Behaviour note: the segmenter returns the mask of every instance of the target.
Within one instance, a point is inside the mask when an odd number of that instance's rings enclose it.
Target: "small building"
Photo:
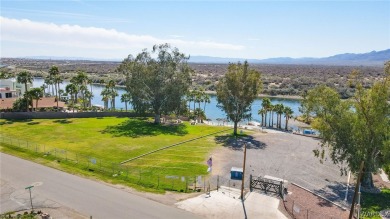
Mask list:
[[[0,82],[0,99],[13,98],[17,98],[21,96],[26,92],[25,89],[25,85],[23,84],[18,83],[15,78],[10,78],[12,79],[1,79]],[[27,86],[28,91],[30,89],[32,85],[29,83],[28,82]]]
[[[233,167],[231,169],[231,179],[242,180],[243,174],[243,168]]]

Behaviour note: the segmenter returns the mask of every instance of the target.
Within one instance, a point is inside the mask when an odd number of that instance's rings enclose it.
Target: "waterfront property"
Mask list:
[[[13,98],[17,98],[21,96],[26,92],[25,87],[23,84],[17,83],[16,79],[1,79],[0,82],[0,99]],[[32,85],[28,83],[27,85],[27,89],[29,89]]]

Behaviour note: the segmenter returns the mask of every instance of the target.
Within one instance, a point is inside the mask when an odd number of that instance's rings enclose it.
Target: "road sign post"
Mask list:
[[[34,186],[29,186],[24,189],[27,189],[29,190],[30,197],[30,200],[32,211],[34,210],[33,207],[32,201],[31,190]]]

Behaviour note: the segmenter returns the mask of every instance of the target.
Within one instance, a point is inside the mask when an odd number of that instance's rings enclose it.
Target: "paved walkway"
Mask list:
[[[218,191],[212,191],[210,195],[205,194],[177,203],[177,207],[186,210],[203,217],[208,218],[221,218],[225,219],[248,218],[277,219],[288,219],[278,209],[279,203],[279,199],[254,192],[248,193],[243,203],[240,198],[240,190],[227,188],[223,188]]]

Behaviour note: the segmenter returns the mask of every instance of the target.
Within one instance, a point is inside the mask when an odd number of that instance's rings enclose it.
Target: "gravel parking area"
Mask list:
[[[328,159],[321,164],[318,158],[314,156],[313,150],[319,147],[319,140],[314,138],[271,130],[268,133],[254,132],[250,138],[238,140],[227,140],[222,137],[217,137],[217,141],[223,142],[224,147],[213,153],[213,175],[218,175],[229,179],[231,167],[242,167],[243,163],[243,146],[244,142],[252,142],[247,147],[246,178],[248,183],[249,175],[258,176],[262,176],[267,175],[288,180],[306,188],[331,200],[342,203],[345,195],[347,176],[341,176],[340,172],[340,168]]]

